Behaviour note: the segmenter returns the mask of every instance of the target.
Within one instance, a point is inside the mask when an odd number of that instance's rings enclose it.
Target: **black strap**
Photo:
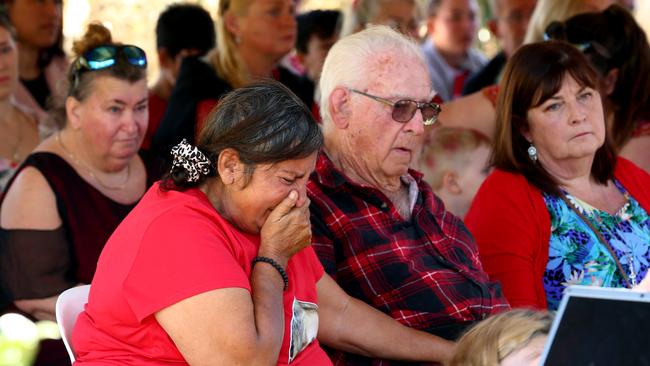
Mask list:
[[[564,194],[561,194],[560,197],[566,204],[570,208],[579,216],[582,220],[594,233],[597,237],[601,243],[608,251],[615,262],[619,271],[622,276],[627,288],[632,288],[630,281],[626,272],[623,268],[617,256],[612,248],[606,239],[602,235],[598,229],[589,221],[587,217],[586,217],[567,199]]]

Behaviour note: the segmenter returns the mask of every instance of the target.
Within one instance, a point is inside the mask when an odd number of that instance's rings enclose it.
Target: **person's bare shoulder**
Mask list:
[[[45,178],[36,168],[30,167],[26,167],[20,172],[7,192],[0,210],[0,226],[6,229],[31,229],[50,230],[55,229],[61,225],[62,221],[57,212],[55,195]]]

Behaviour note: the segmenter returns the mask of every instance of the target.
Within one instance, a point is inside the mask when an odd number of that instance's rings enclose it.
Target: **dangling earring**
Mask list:
[[[235,34],[234,39],[235,44],[239,45],[241,41],[239,36],[237,34],[236,36]]]
[[[527,150],[529,157],[533,162],[536,162],[538,160],[537,151],[534,145],[531,143],[530,147]]]

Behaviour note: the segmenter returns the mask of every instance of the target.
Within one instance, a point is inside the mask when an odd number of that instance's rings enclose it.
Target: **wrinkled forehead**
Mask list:
[[[433,97],[433,93],[430,79],[427,68],[423,60],[415,55],[411,56],[391,52],[379,54],[371,58],[367,63],[365,81],[360,87],[379,92],[383,92],[384,97],[397,97],[421,100],[429,100]]]

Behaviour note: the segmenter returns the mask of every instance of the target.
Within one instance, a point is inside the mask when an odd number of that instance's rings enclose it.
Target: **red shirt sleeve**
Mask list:
[[[215,221],[204,213],[188,208],[180,211],[175,210],[162,215],[153,222],[143,236],[139,251],[136,256],[123,284],[125,297],[139,321],[154,313],[180,301],[204,292],[220,288],[238,287],[250,290],[249,280],[231,245],[232,239]]]
[[[483,267],[492,279],[501,282],[503,293],[513,307],[528,307],[546,309],[546,300],[542,280],[543,271],[548,259],[548,243],[550,232],[550,220],[541,195],[532,189],[523,177],[497,170],[487,178],[479,190],[465,219],[466,225],[473,234],[478,245]],[[544,214],[549,222],[544,226]],[[538,206],[541,200],[542,207]]]

